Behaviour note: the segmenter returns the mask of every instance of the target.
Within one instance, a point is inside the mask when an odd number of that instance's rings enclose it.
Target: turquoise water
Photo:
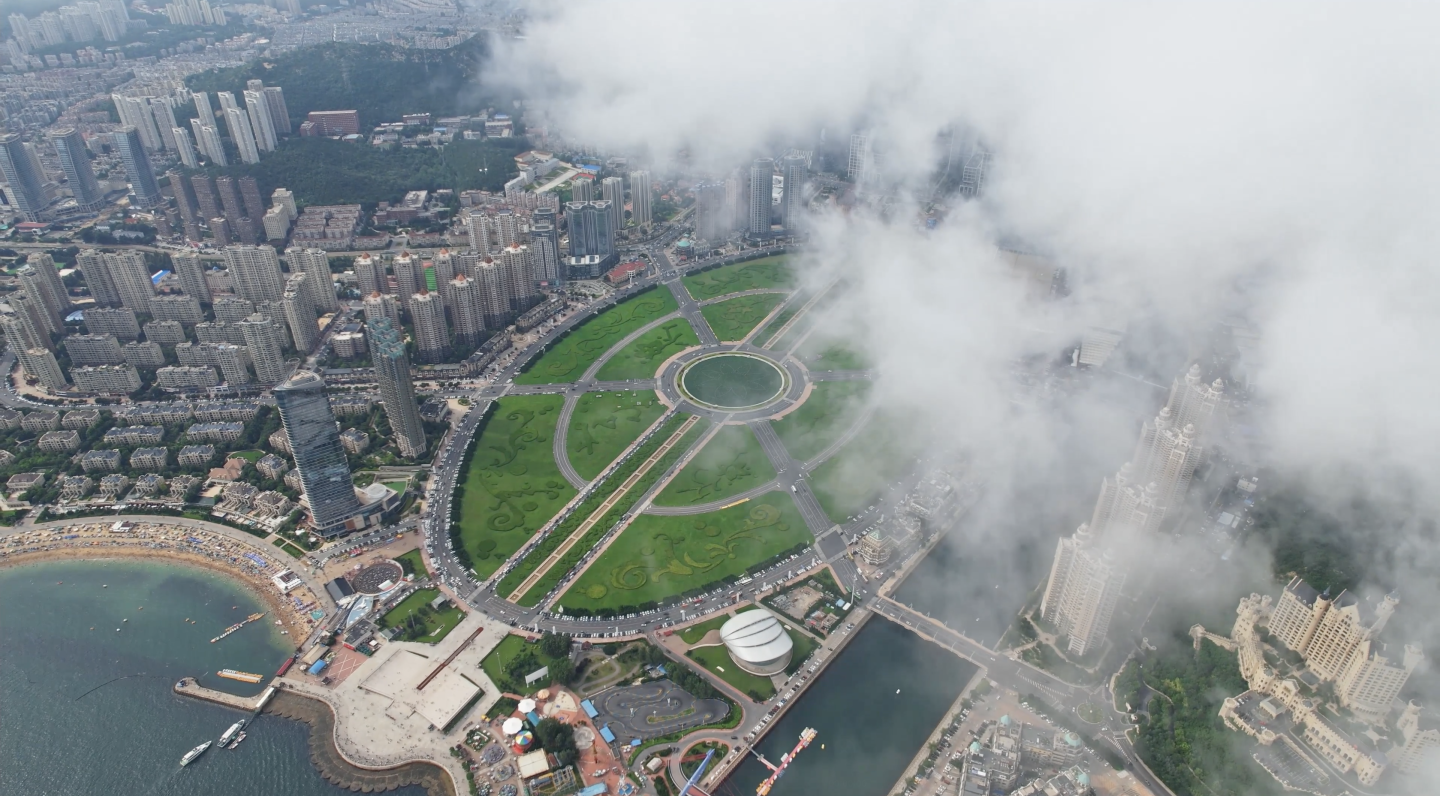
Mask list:
[[[179,769],[179,758],[198,743],[214,739],[243,714],[224,707],[172,694],[171,687],[181,676],[196,676],[208,687],[248,696],[264,688],[215,677],[221,667],[271,675],[293,647],[269,615],[214,645],[209,641],[227,626],[264,607],[240,586],[204,570],[150,562],[117,560],[89,562],[49,562],[0,570],[0,794],[36,796],[107,794],[113,796],[249,795],[332,796],[349,792],[326,783],[309,763],[306,725],[265,715],[248,726],[249,737],[235,751],[212,748],[188,767]],[[424,796],[421,788],[391,791],[404,796]]]
[[[771,791],[772,796],[883,796],[896,782],[977,670],[976,666],[884,619],[872,618],[757,746],[757,750],[774,764],[795,745],[803,728],[814,727],[818,734],[811,746],[797,757]],[[751,756],[716,791],[721,794],[751,794],[770,771]]]

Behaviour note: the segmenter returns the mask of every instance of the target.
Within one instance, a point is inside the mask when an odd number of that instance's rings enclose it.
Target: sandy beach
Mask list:
[[[162,549],[144,546],[144,542],[154,542],[150,537],[128,538],[117,536],[103,539],[104,544],[91,544],[95,537],[67,540],[58,539],[48,540],[42,549],[0,549],[0,568],[21,566],[48,561],[96,561],[122,559],[141,559],[183,566],[202,568],[226,577],[244,587],[268,608],[268,622],[279,619],[296,648],[306,640],[315,624],[306,611],[298,610],[288,596],[280,594],[267,576],[233,565],[222,559],[176,549]],[[290,592],[305,604],[313,603],[314,597],[305,586]],[[187,528],[187,533],[197,533]]]

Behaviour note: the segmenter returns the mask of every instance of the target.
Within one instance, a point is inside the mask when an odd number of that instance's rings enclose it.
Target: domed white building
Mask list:
[[[793,643],[784,626],[770,611],[761,608],[740,613],[723,624],[719,632],[732,660],[743,670],[758,676],[769,676],[783,672],[790,662],[793,650]]]

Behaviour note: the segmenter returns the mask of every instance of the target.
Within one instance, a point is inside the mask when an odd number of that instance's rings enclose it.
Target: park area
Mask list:
[[[775,472],[750,428],[744,425],[730,425],[722,428],[676,476],[653,501],[656,506],[691,506],[717,501],[761,485],[775,478]]]
[[[754,702],[764,702],[775,694],[774,686],[769,678],[757,676],[746,672],[733,662],[726,648],[722,645],[691,649],[686,655],[691,659],[723,680],[741,693],[746,695]]]
[[[794,287],[796,280],[793,272],[786,263],[787,258],[783,255],[763,258],[732,265],[724,266],[684,277],[683,283],[688,292],[697,300],[701,301],[733,293],[751,290],[776,289],[788,290]]]
[[[742,576],[746,571],[781,554],[800,549],[814,541],[788,493],[773,492],[736,506],[700,515],[684,516],[639,515],[573,584],[560,600],[567,611],[614,612],[633,608],[705,588],[724,579]]]
[[[787,297],[783,293],[763,293],[737,297],[701,307],[702,314],[720,341],[738,341],[743,339]]]
[[[386,629],[401,628],[394,640],[435,643],[441,640],[464,619],[465,613],[451,603],[440,609],[432,608],[431,604],[441,593],[436,589],[417,589],[379,619],[379,626]]]
[[[616,353],[602,366],[597,375],[597,380],[612,381],[653,378],[664,361],[687,348],[698,345],[699,341],[688,321],[681,317],[666,322],[642,335]]]
[[[559,473],[553,458],[552,441],[563,399],[560,395],[509,396],[498,401],[492,414],[476,439],[459,479],[457,524],[460,546],[481,578],[489,576],[577,493]]]
[[[808,476],[811,489],[832,522],[841,523],[878,499],[885,488],[900,478],[913,463],[915,453],[922,448],[914,429],[907,429],[902,423],[878,412],[860,432]]]
[[[664,414],[665,408],[657,399],[653,391],[588,392],[579,398],[572,413],[566,439],[566,448],[571,464],[584,479],[593,480],[650,426]]]
[[[774,430],[792,457],[803,462],[813,459],[846,433],[861,415],[872,384],[865,381],[814,382],[809,396],[798,408],[773,423]]]
[[[424,564],[421,550],[417,548],[396,556],[394,560],[401,565],[403,572],[407,575],[414,575],[417,579],[428,577],[428,571]]]
[[[545,647],[540,641],[530,641],[520,635],[507,635],[481,662],[481,667],[494,683],[505,692],[522,695],[528,695],[550,684],[552,677],[543,677],[528,685],[524,683],[525,676],[543,667],[549,668],[552,676],[566,674],[561,680],[568,679],[568,674],[572,669],[568,652],[558,655],[547,654]]]
[[[863,354],[853,346],[847,343],[828,339],[817,333],[810,336],[798,349],[795,354],[810,371],[830,371],[863,370],[869,368],[870,364]]]
[[[650,289],[607,309],[576,327],[533,362],[529,368],[514,379],[516,384],[541,384],[577,381],[589,366],[628,334],[678,309],[674,296],[666,289]]]

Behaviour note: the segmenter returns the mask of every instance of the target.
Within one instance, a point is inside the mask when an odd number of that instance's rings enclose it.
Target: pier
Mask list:
[[[175,693],[211,702],[251,713],[258,712],[265,704],[274,689],[270,688],[255,696],[243,697],[200,686],[194,677],[184,677],[171,688]]]

